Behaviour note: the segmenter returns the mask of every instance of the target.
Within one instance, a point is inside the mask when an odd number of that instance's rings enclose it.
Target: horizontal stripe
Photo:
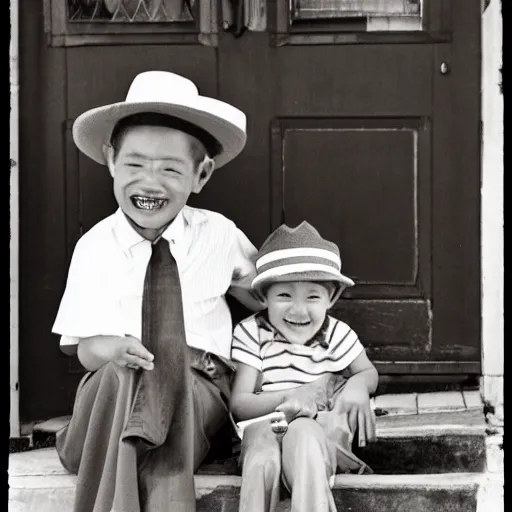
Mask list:
[[[252,282],[253,287],[260,282],[270,278],[283,276],[294,273],[313,272],[323,272],[337,277],[341,277],[340,272],[332,267],[326,265],[316,264],[293,264],[284,266],[272,268],[258,275]]]
[[[303,248],[296,248],[277,250],[266,254],[257,260],[256,267],[259,271],[260,267],[268,263],[283,259],[298,257],[314,257],[327,259],[335,263],[338,267],[338,269],[341,268],[341,261],[339,257],[331,251],[323,249],[305,247]]]
[[[274,354],[265,354],[265,361],[278,357],[284,354],[286,354],[290,355],[294,357],[301,357],[309,359],[311,358],[311,353],[305,353],[303,354],[294,352],[287,349],[284,349]]]
[[[275,386],[279,385],[282,387],[279,389],[286,389],[284,386],[291,384],[297,385],[301,385],[313,382],[319,378],[315,377],[308,381],[299,380],[295,380],[291,379],[287,380],[283,380],[272,382],[266,382],[262,384],[262,389],[266,391],[267,389],[268,391],[271,386]]]
[[[287,258],[268,263],[259,267],[258,272],[260,274],[272,268],[280,267],[295,264],[325,265],[334,269],[339,270],[340,267],[335,263],[331,261],[324,258],[311,257],[307,257],[303,257]]]
[[[245,335],[245,333],[237,329],[233,335],[233,345],[239,344],[241,346],[245,346],[250,345],[250,350],[255,354],[259,353],[260,349],[259,343],[253,339]]]
[[[240,362],[248,365],[255,368],[261,372],[261,363],[262,363],[261,359],[254,355],[238,347],[233,347],[231,353],[231,360],[235,362]]]
[[[322,369],[320,371],[314,372],[307,368],[301,368],[296,365],[287,363],[289,364],[267,366],[263,365],[263,370],[265,373],[275,371],[281,371],[284,375],[284,371],[293,373],[296,372],[303,374],[306,374],[312,376],[319,376],[329,372]],[[319,366],[318,364],[314,365],[315,366]]]

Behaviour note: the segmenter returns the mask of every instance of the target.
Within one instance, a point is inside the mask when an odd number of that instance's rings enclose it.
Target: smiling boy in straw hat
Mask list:
[[[346,288],[355,285],[352,280],[341,273],[341,262],[338,248],[334,243],[324,240],[310,224],[304,222],[292,229],[284,224],[268,237],[258,254],[256,262],[257,275],[251,284],[261,297],[266,309],[251,316],[236,326],[233,336],[231,358],[238,364],[229,407],[237,421],[257,419],[243,430],[241,455],[242,481],[239,511],[244,512],[273,512],[278,501],[281,475],[286,486],[291,492],[291,511],[296,512],[336,512],[331,489],[335,472],[372,472],[351,450],[352,440],[357,430],[359,446],[363,446],[375,437],[375,422],[369,396],[377,389],[378,375],[356,333],[345,323],[328,315],[327,311]],[[343,375],[325,410],[320,411],[314,402],[307,404],[296,402],[297,390],[330,373]],[[272,419],[262,417],[274,412],[271,416],[282,416],[279,426],[283,436],[275,436]]]
[[[120,209],[91,228],[76,244],[70,266],[66,287],[53,328],[65,353],[75,354],[88,372],[78,386],[71,422],[57,434],[57,450],[64,467],[78,475],[74,512],[137,512],[141,510],[183,512],[196,510],[193,474],[209,450],[211,438],[228,418],[227,404],[232,367],[229,361],[232,326],[225,295],[228,291],[250,308],[259,308],[250,291],[256,249],[234,223],[218,213],[186,206],[189,196],[202,190],[215,170],[239,155],[246,141],[246,117],[239,109],[215,99],[201,96],[192,81],[170,72],[152,71],[139,74],[132,83],[125,101],[88,110],[76,119],[72,133],[78,149],[97,162],[107,166],[113,179],[113,191]]]

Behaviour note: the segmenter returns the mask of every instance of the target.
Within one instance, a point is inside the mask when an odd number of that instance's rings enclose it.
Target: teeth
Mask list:
[[[310,324],[310,322],[309,321],[305,322],[297,322],[286,320],[284,320],[288,323],[295,326],[306,326]]]
[[[162,207],[165,202],[165,199],[158,199],[139,196],[133,196],[132,201],[137,208],[147,210],[152,210],[157,209]]]

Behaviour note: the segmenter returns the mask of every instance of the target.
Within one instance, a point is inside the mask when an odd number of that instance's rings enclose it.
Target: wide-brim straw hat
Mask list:
[[[270,235],[261,247],[256,260],[257,275],[252,282],[252,288],[261,293],[263,288],[271,284],[278,282],[307,281],[331,282],[337,285],[333,299],[337,299],[345,288],[354,286],[354,281],[341,273],[341,260],[338,245],[322,238],[316,229],[304,220],[298,227],[292,228],[283,224]]]
[[[80,115],[73,124],[73,137],[76,145],[83,153],[98,163],[105,164],[104,146],[109,144],[112,132],[118,121],[131,115],[143,113],[155,113],[168,115],[192,124],[207,132],[217,141],[221,148],[219,153],[214,157],[216,168],[223,166],[237,156],[246,144],[246,116],[241,110],[220,100],[200,95],[196,86],[191,80],[174,73],[163,71],[147,71],[136,76],[131,85],[124,101],[91,109]]]

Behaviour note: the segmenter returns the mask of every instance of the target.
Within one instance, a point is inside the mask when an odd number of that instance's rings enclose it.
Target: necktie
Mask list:
[[[154,369],[150,371],[141,370],[140,377],[131,414],[124,432],[123,438],[134,436],[143,440],[151,447],[157,447],[163,444],[168,436],[172,436],[172,444],[178,449],[175,454],[176,470],[188,466],[188,461],[193,455],[186,452],[192,451],[193,411],[192,395],[189,371],[189,360],[185,334],[181,288],[176,262],[170,251],[168,241],[161,237],[158,242],[152,244],[152,252],[145,276],[142,306],[142,343],[154,356]]]

